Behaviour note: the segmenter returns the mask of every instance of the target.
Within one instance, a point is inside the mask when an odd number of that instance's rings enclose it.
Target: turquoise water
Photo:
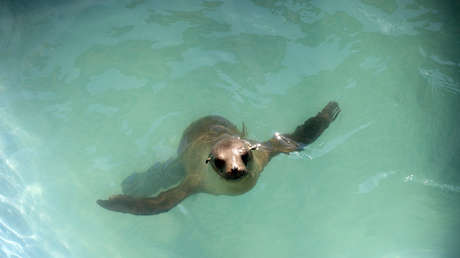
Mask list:
[[[453,1],[297,1],[253,1],[66,1],[1,1],[0,10],[0,257],[374,257],[378,258],[435,257],[460,257],[460,47],[459,4]],[[276,131],[287,132],[322,108],[330,100],[337,100],[343,112],[320,138],[303,152],[279,156],[268,165],[255,188],[246,194],[234,197],[200,194],[192,196],[166,214],[142,217],[110,212],[99,207],[95,201],[121,191],[120,182],[128,175],[174,155],[184,128],[195,119],[208,114],[222,115],[240,126],[244,120],[252,139],[266,140]]]

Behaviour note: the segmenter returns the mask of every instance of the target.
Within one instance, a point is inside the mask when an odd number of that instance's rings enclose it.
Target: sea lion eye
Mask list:
[[[225,161],[221,159],[217,158],[214,159],[214,164],[216,167],[217,168],[220,170],[222,170],[223,169],[225,165]]]
[[[247,165],[248,162],[250,157],[249,158],[249,154],[247,151],[245,154],[241,155],[241,158],[244,164]]]

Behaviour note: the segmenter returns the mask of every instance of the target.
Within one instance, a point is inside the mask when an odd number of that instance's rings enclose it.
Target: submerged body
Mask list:
[[[245,193],[254,187],[263,169],[272,157],[280,153],[287,153],[301,150],[306,145],[314,141],[329,125],[336,117],[340,111],[337,102],[330,102],[321,112],[307,120],[292,133],[288,134],[275,134],[269,141],[261,142],[245,139],[245,129],[243,124],[243,132],[223,117],[215,116],[204,117],[192,123],[184,132],[177,153],[177,157],[162,164],[158,164],[146,172],[128,177],[122,184],[124,195],[116,195],[107,200],[98,200],[98,204],[110,210],[139,215],[152,215],[168,211],[188,196],[195,193],[202,192],[218,195],[236,195]],[[178,181],[178,185],[153,197],[147,197],[160,189],[158,189],[159,176],[170,177],[170,181]],[[163,173],[154,173],[159,171]]]

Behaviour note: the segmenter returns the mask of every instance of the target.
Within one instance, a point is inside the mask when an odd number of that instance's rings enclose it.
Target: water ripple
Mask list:
[[[16,258],[17,257],[25,258],[44,257],[69,257],[61,254],[68,251],[57,252],[53,250],[46,250],[48,242],[54,242],[59,243],[59,241],[48,236],[44,238],[45,242],[38,236],[47,232],[34,232],[33,227],[36,224],[42,225],[42,221],[36,221],[41,216],[34,216],[36,206],[41,200],[40,188],[26,185],[18,170],[27,164],[27,160],[22,160],[25,150],[17,139],[28,139],[30,137],[16,125],[4,114],[0,123],[0,128],[8,133],[0,135],[0,257]],[[16,160],[17,156],[21,158],[21,162]]]

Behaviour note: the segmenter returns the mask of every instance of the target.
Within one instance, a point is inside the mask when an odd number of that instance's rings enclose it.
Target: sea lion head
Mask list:
[[[206,163],[210,163],[216,173],[228,180],[234,180],[242,178],[248,175],[248,168],[253,159],[252,151],[257,147],[251,145],[251,143],[239,137],[226,137],[215,144],[212,149],[206,162]]]

